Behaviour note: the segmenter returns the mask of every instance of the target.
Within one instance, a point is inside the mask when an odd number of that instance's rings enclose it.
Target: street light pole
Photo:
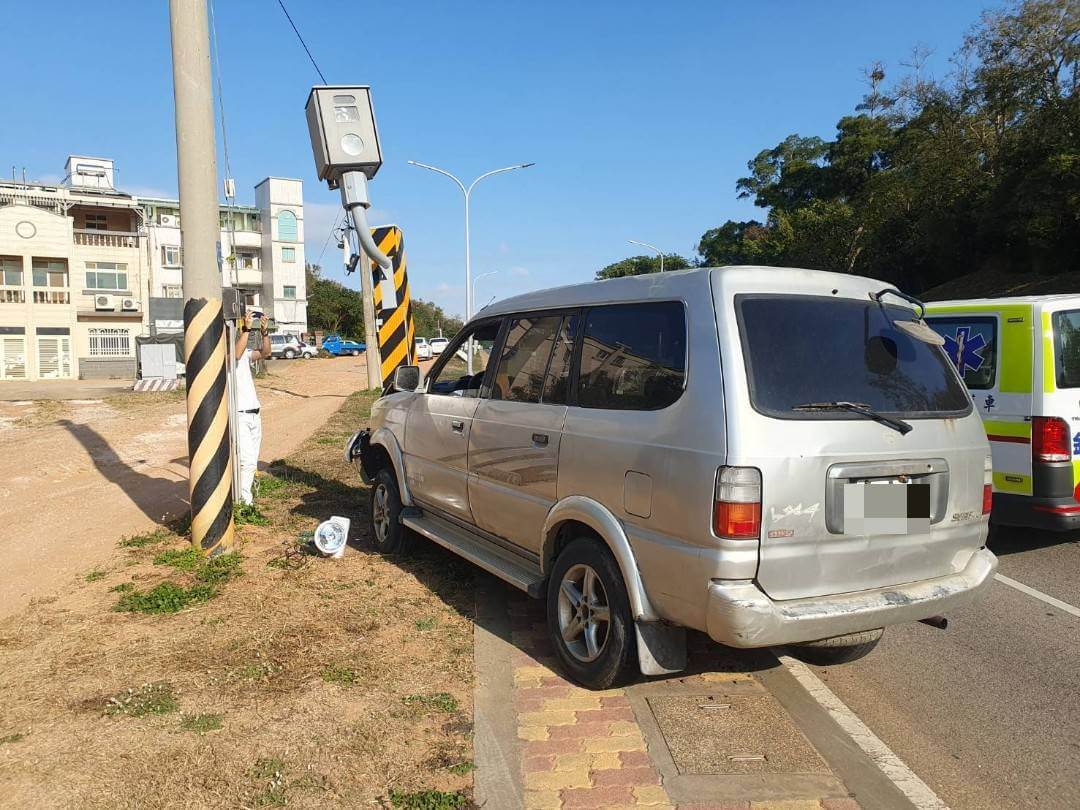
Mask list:
[[[473,189],[481,180],[494,175],[534,166],[534,162],[514,165],[486,172],[475,179],[467,188],[463,182],[447,170],[409,159],[408,164],[432,171],[447,177],[457,184],[464,196],[465,234],[465,293],[466,297],[465,306],[465,321],[468,322],[472,316],[471,252],[470,247],[470,218],[469,209],[471,193]],[[471,340],[468,355],[468,374],[473,374]]]
[[[664,273],[664,254],[659,248],[653,245],[635,240],[628,240],[629,243],[649,248],[658,254],[660,261],[660,273]]]

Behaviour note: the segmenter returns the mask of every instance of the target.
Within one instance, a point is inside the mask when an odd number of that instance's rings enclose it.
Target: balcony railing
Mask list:
[[[33,302],[36,304],[70,304],[70,293],[68,290],[56,289],[43,289],[35,288],[33,291]]]
[[[23,288],[11,287],[0,287],[0,303],[13,303],[20,304],[25,303],[25,294]]]
[[[82,246],[117,248],[138,248],[138,240],[142,234],[135,232],[101,231],[96,230],[74,229],[74,244]]]

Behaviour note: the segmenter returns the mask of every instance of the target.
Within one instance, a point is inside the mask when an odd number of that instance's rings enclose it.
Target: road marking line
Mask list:
[[[995,574],[995,579],[1000,582],[1019,591],[1042,601],[1065,612],[1080,618],[1080,609],[1062,601],[1041,592],[1022,583],[1000,574]]]
[[[947,805],[878,737],[803,663],[783,654],[780,659],[796,679],[866,754],[882,772],[912,803],[919,810],[948,810]]]

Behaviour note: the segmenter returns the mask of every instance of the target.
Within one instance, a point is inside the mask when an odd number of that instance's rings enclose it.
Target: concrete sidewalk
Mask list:
[[[547,638],[543,604],[486,576],[478,609],[476,724],[477,799],[481,806],[518,806],[535,810],[644,807],[689,810],[859,810],[860,804],[759,678],[758,671],[779,666],[772,653],[731,651],[692,633],[690,669],[672,678],[642,680],[625,688],[597,691],[584,690],[562,677]]]

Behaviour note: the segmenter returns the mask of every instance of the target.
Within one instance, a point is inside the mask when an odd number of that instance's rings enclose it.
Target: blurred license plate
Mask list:
[[[844,533],[860,535],[897,535],[925,533],[929,531],[930,519],[930,484],[882,482],[878,483],[857,483],[844,485]]]

